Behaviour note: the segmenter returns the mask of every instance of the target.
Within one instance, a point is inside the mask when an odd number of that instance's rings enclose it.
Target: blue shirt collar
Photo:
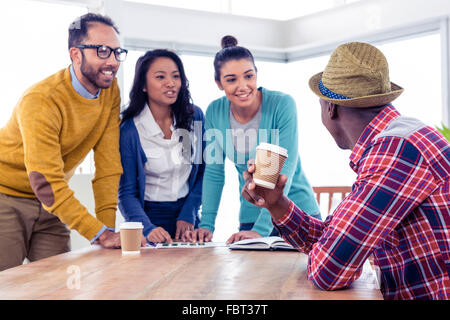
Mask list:
[[[70,70],[72,82],[72,85],[76,92],[86,99],[97,99],[101,91],[101,89],[99,89],[97,93],[94,95],[89,92],[81,83],[76,76],[75,71],[74,73],[73,65],[70,65]]]

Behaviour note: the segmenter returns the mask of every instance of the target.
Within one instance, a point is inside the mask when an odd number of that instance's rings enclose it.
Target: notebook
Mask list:
[[[281,237],[275,236],[265,237],[251,239],[247,239],[235,242],[229,245],[229,249],[250,250],[296,250],[294,247],[285,241]]]

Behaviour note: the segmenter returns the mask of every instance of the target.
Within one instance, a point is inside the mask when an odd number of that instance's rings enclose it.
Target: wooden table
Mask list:
[[[128,299],[231,300],[324,299],[328,300],[333,299],[383,299],[380,290],[376,289],[374,275],[366,272],[347,289],[335,291],[323,291],[316,288],[306,277],[307,255],[291,251],[254,251],[232,250],[225,247],[201,248],[143,249],[140,256],[122,256],[120,250],[103,249],[96,245],[90,247],[34,262],[0,272],[0,299]]]

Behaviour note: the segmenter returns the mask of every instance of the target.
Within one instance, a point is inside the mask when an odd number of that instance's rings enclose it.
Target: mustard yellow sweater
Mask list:
[[[69,67],[47,78],[28,89],[19,100],[8,123],[0,131],[0,193],[27,198],[38,198],[45,209],[59,217],[61,221],[90,240],[99,232],[103,225],[114,229],[119,179],[122,172],[119,149],[119,129],[120,95],[116,79],[110,88],[102,89],[98,99],[84,99],[72,87]],[[92,184],[94,193],[96,218],[77,200],[68,185],[68,180],[91,149],[94,150],[95,174]]]

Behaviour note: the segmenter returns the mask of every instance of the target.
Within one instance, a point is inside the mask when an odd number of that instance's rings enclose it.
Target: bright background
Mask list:
[[[17,0],[0,2],[0,35],[3,43],[0,52],[0,93],[3,101],[0,110],[0,127],[7,122],[16,103],[26,88],[70,64],[67,47],[67,30],[70,23],[77,17],[87,12],[87,7],[41,1]],[[321,123],[318,99],[309,89],[307,83],[312,75],[323,70],[328,60],[328,54],[285,64],[257,60],[258,84],[269,89],[282,91],[293,96],[297,104],[299,129],[299,147],[302,165],[312,186],[329,185],[351,185],[355,177],[348,165],[349,151],[340,150]],[[405,88],[405,93],[393,104],[405,115],[415,117],[433,126],[440,125],[442,118],[441,55],[441,44],[440,33],[423,34],[404,39],[396,39],[378,46],[386,56],[390,66],[391,80]],[[245,15],[276,18],[282,20],[292,18],[293,13],[307,14],[345,4],[347,1],[277,1],[277,6],[270,0],[224,1],[200,0],[181,1],[141,1],[142,2]],[[205,111],[211,101],[223,95],[213,81],[213,57],[182,55],[194,102]],[[237,174],[231,163],[226,162],[226,181],[214,236],[214,241],[225,241],[238,227],[239,194]],[[124,97],[128,96],[137,58],[145,52],[130,50],[128,58],[122,66],[124,73]],[[91,175],[94,169],[92,157],[88,156],[86,160],[78,169],[78,174]],[[91,195],[79,195],[92,203]],[[80,188],[75,182],[71,184],[75,189]],[[81,187],[85,193],[86,186]]]

